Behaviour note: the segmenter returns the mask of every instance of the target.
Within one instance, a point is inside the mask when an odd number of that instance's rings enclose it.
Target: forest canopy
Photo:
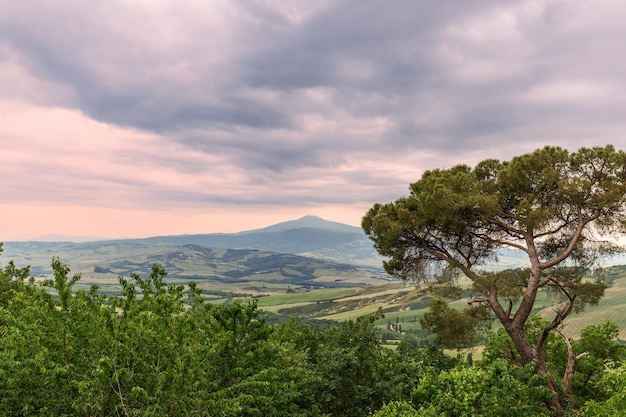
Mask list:
[[[508,339],[504,332],[492,332],[482,361],[471,364],[462,358],[446,355],[434,345],[420,347],[402,343],[395,351],[383,346],[374,334],[373,323],[382,316],[380,312],[335,324],[314,326],[294,320],[272,325],[253,299],[220,304],[207,304],[193,281],[187,286],[166,284],[166,272],[156,264],[148,277],[119,278],[124,291],[121,296],[102,296],[96,288],[75,291],[80,275],[69,276],[69,267],[54,259],[54,278],[38,284],[28,277],[28,268],[17,268],[10,262],[0,273],[0,414],[10,416],[347,416],[514,415],[551,415],[546,403],[553,395],[545,386],[545,375],[536,375],[532,366],[517,367],[501,355]],[[610,385],[625,374],[623,346],[616,342],[616,324],[609,322],[589,327],[578,341],[570,341],[576,354],[585,353],[573,377],[572,392],[578,405],[589,410],[586,415],[599,415],[620,406],[624,384]],[[562,339],[549,339],[550,368],[564,369],[567,349]],[[536,334],[543,324],[534,322],[527,332]]]

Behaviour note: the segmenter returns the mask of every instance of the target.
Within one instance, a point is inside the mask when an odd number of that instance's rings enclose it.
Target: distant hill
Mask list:
[[[114,293],[118,276],[128,276],[132,272],[147,275],[155,262],[165,267],[170,281],[199,281],[202,287],[213,293],[259,294],[326,288],[359,286],[387,282],[391,279],[382,271],[382,263],[371,242],[359,228],[326,220],[313,216],[305,217],[259,229],[233,233],[181,235],[91,242],[5,242],[2,260],[14,260],[18,266],[29,265],[34,276],[50,276],[51,257],[56,257],[71,266],[72,273],[81,272],[83,284],[96,283]]]
[[[308,215],[298,219],[279,223],[268,227],[237,233],[238,235],[262,233],[268,232],[271,233],[282,232],[290,230],[306,228],[323,230],[340,233],[363,233],[361,228],[340,223],[326,220],[317,216]]]
[[[182,235],[159,236],[140,239],[127,239],[108,242],[127,243],[136,243],[148,245],[168,245],[181,246],[189,244],[212,248],[255,249],[283,253],[289,253],[339,262],[346,262],[360,265],[377,266],[382,265],[382,260],[375,250],[371,241],[360,228],[326,220],[316,216],[306,216],[299,219],[280,223],[264,228],[233,233],[194,234]]]

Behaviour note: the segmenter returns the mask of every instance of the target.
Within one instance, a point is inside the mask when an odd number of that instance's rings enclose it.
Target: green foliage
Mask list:
[[[2,269],[0,269],[0,307],[6,307],[15,289],[30,276],[30,267],[18,268],[16,267],[13,261],[11,261]],[[0,255],[3,251],[3,246],[0,242]]]
[[[435,334],[435,342],[447,348],[461,348],[474,346],[478,341],[481,335],[479,330],[484,330],[484,325],[488,310],[485,306],[480,306],[473,308],[467,309],[461,312],[449,307],[445,300],[440,299],[436,299],[432,301],[429,311],[425,313],[420,321],[422,328]]]
[[[374,322],[382,317],[382,312],[319,328],[292,321],[276,327],[270,325],[258,309],[256,300],[231,302],[218,305],[205,303],[197,284],[187,286],[166,284],[166,270],[155,264],[147,277],[132,273],[129,279],[120,277],[121,297],[102,296],[96,288],[75,290],[80,274],[70,275],[70,268],[55,258],[52,263],[54,276],[40,284],[11,278],[6,305],[0,307],[0,415],[101,416],[117,415],[128,416],[365,416],[379,409],[385,402],[407,398],[425,369],[427,360],[410,354],[408,359],[382,348],[374,332]],[[7,276],[20,276],[16,269],[8,269]]]
[[[616,323],[608,321],[588,326],[582,330],[580,339],[570,341],[574,355],[580,356],[576,363],[571,381],[571,395],[572,405],[576,407],[591,399],[600,400],[609,395],[601,385],[600,381],[607,370],[620,365],[626,357],[626,347],[617,340],[619,330]],[[488,365],[496,362],[504,358],[519,362],[519,358],[514,356],[514,347],[510,338],[502,328],[490,333],[483,354],[483,364]],[[567,363],[567,351],[566,344],[561,336],[551,334],[544,343],[543,353],[550,370],[555,374],[563,374]],[[525,328],[526,337],[533,342],[537,341],[548,321],[540,316],[533,316],[528,322]]]
[[[616,323],[609,321],[589,326],[582,330],[580,339],[572,342],[575,355],[584,355],[577,362],[571,385],[572,394],[577,403],[581,404],[589,400],[601,400],[608,395],[600,383],[607,370],[617,367],[625,359],[626,347],[617,341],[619,330]]]
[[[521,363],[521,358],[516,355],[515,347],[513,342],[510,337],[504,329],[500,328],[487,334],[487,340],[483,354],[483,361],[488,364],[493,363],[501,359],[509,359],[516,363]],[[538,315],[534,315],[528,320],[524,328],[524,332],[525,336],[532,344],[536,344],[541,336],[543,330],[548,323],[546,319]],[[566,348],[561,338],[551,333],[544,343],[543,355],[549,357],[556,351],[564,352]]]
[[[445,354],[433,345],[428,346],[430,347],[417,349],[403,352],[401,351],[390,352],[387,365],[390,390],[393,395],[388,399],[402,400],[409,399],[414,389],[428,372],[437,374],[444,371],[449,371],[460,365],[462,361],[459,357],[453,357]]]
[[[295,401],[303,356],[287,345],[280,345],[271,339],[272,329],[260,316],[255,302],[236,302],[216,306],[203,304],[195,285],[190,286],[189,302],[192,307],[186,308],[183,287],[164,284],[165,271],[156,265],[146,279],[133,274],[131,280],[119,279],[125,291],[121,298],[107,298],[99,295],[96,288],[73,293],[72,288],[81,276],[68,277],[69,267],[53,259],[54,278],[40,286],[19,281],[5,308],[0,308],[0,415],[85,415],[98,416],[123,415],[160,416],[164,415],[279,416],[299,415]]]
[[[298,400],[304,409],[314,410],[321,415],[344,416],[367,416],[370,412],[379,408],[394,395],[395,387],[390,383],[393,373],[389,358],[390,353],[381,347],[378,339],[373,333],[373,323],[383,315],[380,309],[377,313],[342,322],[338,325],[331,325],[320,331],[305,327],[294,321],[282,326],[277,332],[282,340],[293,344],[296,350],[306,352],[308,368],[307,383],[302,389],[302,397]]]
[[[532,366],[527,366],[521,369],[512,366],[507,362],[499,361],[486,368],[461,367],[439,373],[428,372],[412,394],[412,401],[419,410],[419,416],[451,416],[468,417],[478,415],[498,417],[535,416],[547,416],[552,415],[543,403],[554,395],[545,387],[545,376],[535,374]]]
[[[374,417],[419,417],[418,413],[410,404],[405,401],[395,401],[384,405],[380,410],[372,415]]]
[[[530,366],[517,371],[495,358],[482,368],[462,368],[462,360],[446,356],[433,345],[426,349],[406,343],[397,352],[383,348],[374,333],[374,323],[383,317],[382,311],[332,325],[314,326],[294,320],[275,326],[269,324],[254,300],[215,304],[206,303],[196,283],[187,286],[166,284],[166,270],[154,264],[148,277],[135,274],[119,280],[123,292],[119,297],[103,296],[96,287],[77,290],[80,274],[70,275],[70,268],[55,258],[52,262],[54,277],[39,284],[27,279],[27,269],[16,268],[11,262],[0,274],[7,284],[0,307],[0,416],[263,416],[336,417],[455,415],[545,415],[544,401],[550,398],[541,375],[534,375]],[[618,401],[619,392],[610,390],[603,379],[605,367],[622,360],[623,351],[612,343],[617,328],[611,323],[587,329],[574,347],[590,352],[581,371],[581,387],[607,401],[588,407],[609,407],[609,401]],[[529,337],[538,337],[540,324],[529,330]],[[550,345],[549,352],[562,352]]]
[[[598,384],[599,387],[605,391],[604,400],[590,399],[582,408],[584,416],[595,417],[603,417],[626,416],[626,364],[622,364],[619,368],[607,371],[602,377]]]

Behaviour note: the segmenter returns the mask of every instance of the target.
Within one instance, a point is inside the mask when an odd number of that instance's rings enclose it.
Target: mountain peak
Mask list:
[[[297,219],[283,222],[263,228],[240,232],[240,234],[246,234],[264,232],[282,232],[288,230],[306,228],[313,228],[326,230],[343,233],[358,233],[362,230],[358,227],[352,226],[337,222],[330,221],[314,215],[307,215]]]

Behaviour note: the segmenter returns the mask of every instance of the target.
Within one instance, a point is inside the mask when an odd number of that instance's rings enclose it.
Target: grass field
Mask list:
[[[338,288],[340,289],[323,289],[315,290],[299,293],[290,293],[258,298],[258,304],[261,307],[276,306],[283,306],[297,304],[303,304],[320,301],[328,301],[345,298],[345,297],[355,293],[355,289]]]
[[[623,276],[615,280],[614,285],[606,290],[604,296],[597,305],[588,307],[581,313],[572,314],[565,322],[564,331],[568,336],[577,337],[582,329],[592,323],[601,323],[609,320],[617,323],[620,328],[620,340],[626,340],[626,277]],[[553,316],[552,307],[547,307],[540,313],[547,317]]]
[[[429,308],[429,300],[423,292],[418,291],[411,285],[400,283],[393,283],[356,289],[340,289],[314,290],[307,292],[271,296],[259,298],[259,306],[265,310],[296,316],[303,315],[320,319],[342,320],[355,319],[360,316],[372,313],[382,308],[385,313],[385,318],[378,320],[375,325],[382,330],[386,329],[390,323],[400,323],[403,332],[422,330],[418,322]],[[626,271],[621,271],[615,278],[612,286],[605,291],[605,295],[597,306],[588,307],[584,312],[571,315],[566,321],[564,328],[565,333],[574,338],[579,337],[581,329],[591,324],[612,320],[618,324],[620,331],[620,340],[626,340]],[[550,318],[556,301],[543,292],[539,292],[533,313]],[[460,310],[467,308],[467,298],[449,302],[450,307]],[[495,320],[491,328],[496,329],[501,325]]]

